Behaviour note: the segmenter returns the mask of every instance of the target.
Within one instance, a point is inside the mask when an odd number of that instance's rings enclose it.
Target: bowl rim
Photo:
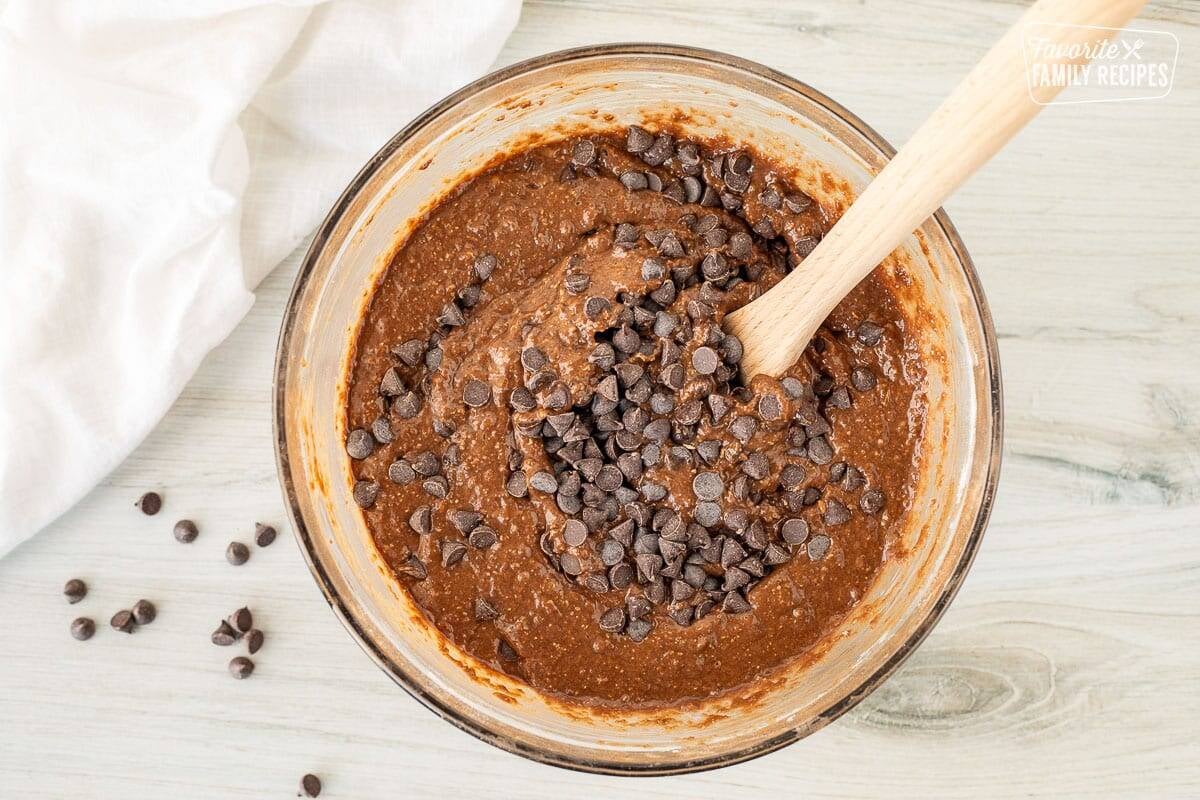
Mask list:
[[[302,555],[325,600],[360,648],[412,697],[441,718],[482,741],[534,761],[581,772],[623,776],[660,776],[694,773],[736,764],[774,752],[816,731],[846,713],[891,676],[933,629],[959,590],[977,554],[995,501],[1001,463],[1004,419],[999,353],[992,317],[973,262],[948,214],[941,207],[932,215],[962,267],[967,287],[982,329],[989,392],[991,437],[982,495],[963,553],[926,618],[883,664],[858,687],[805,724],[745,748],[702,758],[641,765],[601,759],[578,758],[532,747],[463,716],[435,695],[425,691],[381,651],[339,597],[323,564],[315,556],[312,539],[299,508],[290,464],[285,418],[288,360],[299,304],[318,261],[336,225],[367,182],[390,156],[430,121],[484,89],[535,69],[601,56],[662,56],[682,58],[737,69],[801,95],[824,108],[890,159],[897,149],[856,115],[810,85],[757,62],[711,49],[651,42],[624,42],[562,49],[530,58],[496,70],[448,95],[425,110],[390,138],[350,181],[316,231],[296,275],[282,317],[276,349],[272,397],[272,420],[277,472],[291,526]]]

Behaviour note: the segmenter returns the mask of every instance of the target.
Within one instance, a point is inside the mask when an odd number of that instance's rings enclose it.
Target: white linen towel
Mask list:
[[[250,307],[257,283],[312,231],[364,160],[423,108],[487,70],[516,22],[520,0],[185,0],[0,0],[0,556],[70,507],[135,448],[165,413],[206,353],[225,338]]]

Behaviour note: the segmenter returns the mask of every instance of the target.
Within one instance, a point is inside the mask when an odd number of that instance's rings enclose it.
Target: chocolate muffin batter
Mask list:
[[[436,629],[472,655],[550,695],[591,706],[658,708],[732,691],[797,658],[822,638],[866,592],[892,545],[916,482],[915,454],[924,422],[923,366],[905,325],[890,274],[879,269],[840,305],[787,377],[743,384],[737,370],[742,344],[722,331],[721,320],[798,266],[830,225],[823,208],[789,180],[789,173],[745,147],[675,139],[670,132],[633,129],[533,146],[462,182],[428,214],[399,247],[363,318],[349,377],[346,448],[357,480],[353,492],[380,552]]]

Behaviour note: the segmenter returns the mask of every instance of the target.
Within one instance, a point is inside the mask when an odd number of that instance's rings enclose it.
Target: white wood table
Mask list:
[[[269,402],[274,342],[299,253],[268,277],[248,318],[207,361],[166,418],[134,455],[72,512],[0,563],[0,798],[260,798],[293,796],[302,773],[320,773],[329,798],[486,796],[499,798],[752,796],[774,790],[787,797],[1200,796],[1200,148],[1200,6],[1192,0],[1159,0],[1142,16],[1142,27],[1173,31],[1183,43],[1174,91],[1166,100],[1050,108],[956,196],[948,207],[982,275],[1000,334],[1007,407],[1005,466],[992,524],[965,588],[932,636],[891,680],[846,717],[796,746],[744,765],[697,776],[636,780],[589,776],[534,764],[485,745],[432,716],[371,664],[327,609],[287,529],[274,466]],[[1018,14],[1025,0],[866,0],[859,3],[767,0],[527,0],[520,25],[500,57],[504,63],[563,47],[614,40],[667,40],[721,49],[777,67],[828,92],[898,144]],[[207,642],[216,620],[247,603],[268,635],[252,680],[234,682],[224,670],[231,653]],[[281,540],[236,570],[222,559],[227,541],[248,538],[257,519],[281,526]],[[108,616],[142,596],[157,602],[160,620],[129,638],[107,629]],[[67,624],[80,613],[94,615],[101,629],[87,644],[71,640]],[[162,490],[167,505],[156,518],[141,516],[131,504],[146,489]],[[68,607],[59,592],[76,575],[93,587],[83,604]],[[189,547],[172,540],[173,521],[196,518],[202,535]]]

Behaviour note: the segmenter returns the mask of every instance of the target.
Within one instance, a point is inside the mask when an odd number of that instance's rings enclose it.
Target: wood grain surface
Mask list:
[[[1005,461],[995,513],[974,569],[946,618],[896,675],[846,717],[795,746],[744,765],[688,777],[631,780],[583,775],[534,764],[480,743],[430,714],[370,663],[327,609],[287,529],[273,458],[270,413],[271,368],[278,323],[300,254],[294,254],[261,285],[254,310],[203,367],[144,445],[74,510],[0,563],[0,798],[286,798],[307,770],[323,776],[328,798],[795,797],[1200,797],[1200,154],[1200,5],[1192,0],[1152,1],[1141,27],[1175,32],[1182,44],[1174,91],[1162,101],[1050,107],[947,205],[982,275],[1000,336],[1007,410]],[[839,99],[893,142],[901,143],[1023,9],[1017,0],[871,0],[860,2],[757,0],[529,0],[500,63],[560,48],[603,41],[662,40],[722,49],[783,70]],[[236,682],[224,670],[231,653],[207,642],[216,620],[247,603],[268,637],[252,679]],[[256,519],[281,526],[281,539],[238,569],[225,564],[222,551],[231,539],[249,540]],[[109,630],[108,617],[142,596],[158,603],[159,620],[130,637]],[[89,643],[73,642],[67,627],[76,614],[94,615],[101,629]],[[181,516],[197,520],[201,537],[187,547],[172,540],[171,526]],[[132,503],[146,489],[164,492],[162,514],[144,518]],[[59,594],[69,577],[85,578],[92,592],[75,607]]]

